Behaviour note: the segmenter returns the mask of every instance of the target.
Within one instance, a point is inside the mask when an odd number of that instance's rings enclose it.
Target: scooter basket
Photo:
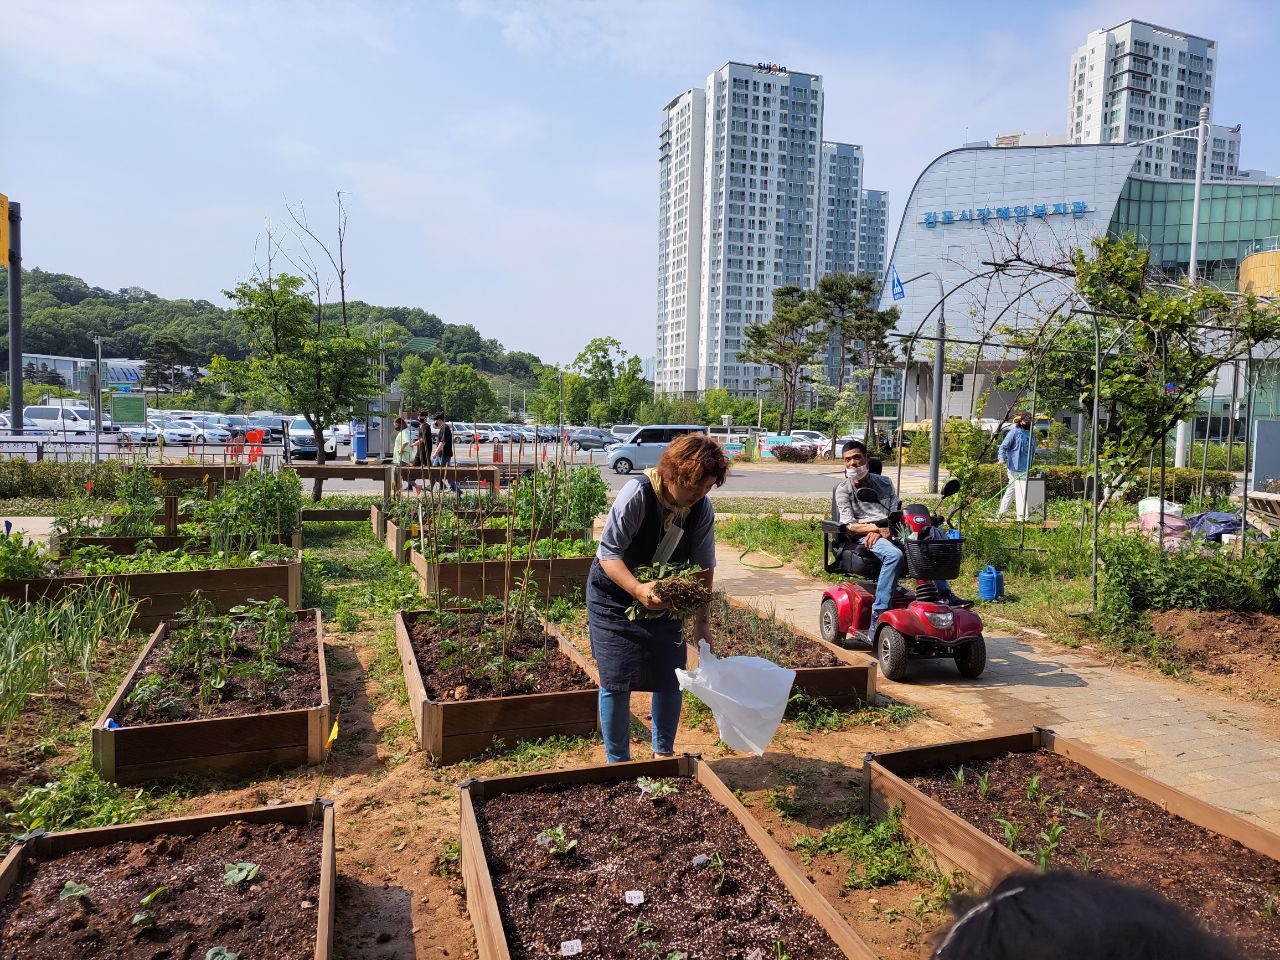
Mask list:
[[[912,578],[924,580],[954,580],[960,575],[963,549],[963,539],[934,539],[914,540],[908,539],[903,542],[907,571]]]

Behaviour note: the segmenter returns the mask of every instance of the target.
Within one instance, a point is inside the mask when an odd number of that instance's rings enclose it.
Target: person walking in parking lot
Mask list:
[[[451,426],[444,418],[444,413],[439,412],[434,415],[435,427],[435,443],[432,453],[431,465],[444,467],[451,466],[453,459],[453,434]],[[446,481],[451,491],[456,494],[460,492],[457,484],[453,477],[446,475]]]
[[[395,434],[393,449],[393,462],[397,476],[397,481],[395,485],[398,496],[399,488],[399,480],[404,468],[412,465],[413,453],[413,443],[411,433],[404,418],[396,417],[393,422],[393,427]],[[412,492],[415,488],[411,477],[406,479],[406,490]]]

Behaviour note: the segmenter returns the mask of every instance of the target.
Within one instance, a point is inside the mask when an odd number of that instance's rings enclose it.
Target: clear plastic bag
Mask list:
[[[737,656],[720,659],[713,655],[705,639],[699,642],[699,666],[691,671],[675,670],[679,685],[703,701],[712,712],[724,743],[733,749],[762,755],[781,724],[795,676],[795,670],[783,668],[766,659],[747,656]]]

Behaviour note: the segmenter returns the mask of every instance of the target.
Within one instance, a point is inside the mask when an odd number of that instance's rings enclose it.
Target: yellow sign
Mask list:
[[[0,193],[0,265],[8,266],[9,260],[9,202],[6,196]]]

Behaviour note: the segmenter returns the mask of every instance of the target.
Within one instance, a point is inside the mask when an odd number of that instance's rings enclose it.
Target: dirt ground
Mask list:
[[[1253,701],[1280,707],[1280,615],[1227,611],[1204,612],[1187,610],[1174,610],[1152,614],[1152,629],[1158,635],[1171,641],[1180,655],[1189,662],[1208,684],[1226,693]]]
[[[369,600],[402,575],[386,565],[365,524],[307,527],[307,543],[325,570],[326,655],[332,699],[339,717],[339,738],[325,765],[227,782],[201,781],[159,790],[150,817],[218,811],[328,797],[336,804],[338,887],[336,931],[337,957],[376,960],[474,957],[476,953],[457,864],[458,809],[457,784],[468,777],[604,762],[599,738],[561,744],[559,749],[525,750],[439,768],[415,748],[389,609]],[[861,809],[857,783],[865,753],[944,740],[954,735],[948,726],[925,716],[900,726],[854,726],[832,733],[808,733],[787,721],[764,757],[737,754],[720,745],[711,722],[696,727],[682,720],[676,750],[701,753],[785,849],[802,864],[794,838],[818,833]],[[861,935],[889,960],[927,956],[927,935],[946,919],[941,902],[920,906],[931,897],[927,882],[903,882],[872,890],[843,890],[848,861],[822,854],[806,865],[807,874]],[[88,697],[84,703],[60,705],[55,719],[29,722],[0,754],[0,791],[42,781],[56,763],[85,753],[86,732],[98,707]],[[635,758],[647,758],[647,696],[633,698]],[[332,608],[341,599],[358,612],[358,629],[339,630]],[[129,651],[114,651],[103,667],[118,678],[128,663]],[[77,732],[48,746],[49,727]],[[586,649],[585,635],[572,629],[565,631]],[[38,736],[50,751],[30,749]],[[99,688],[99,697],[110,696],[113,683]]]

